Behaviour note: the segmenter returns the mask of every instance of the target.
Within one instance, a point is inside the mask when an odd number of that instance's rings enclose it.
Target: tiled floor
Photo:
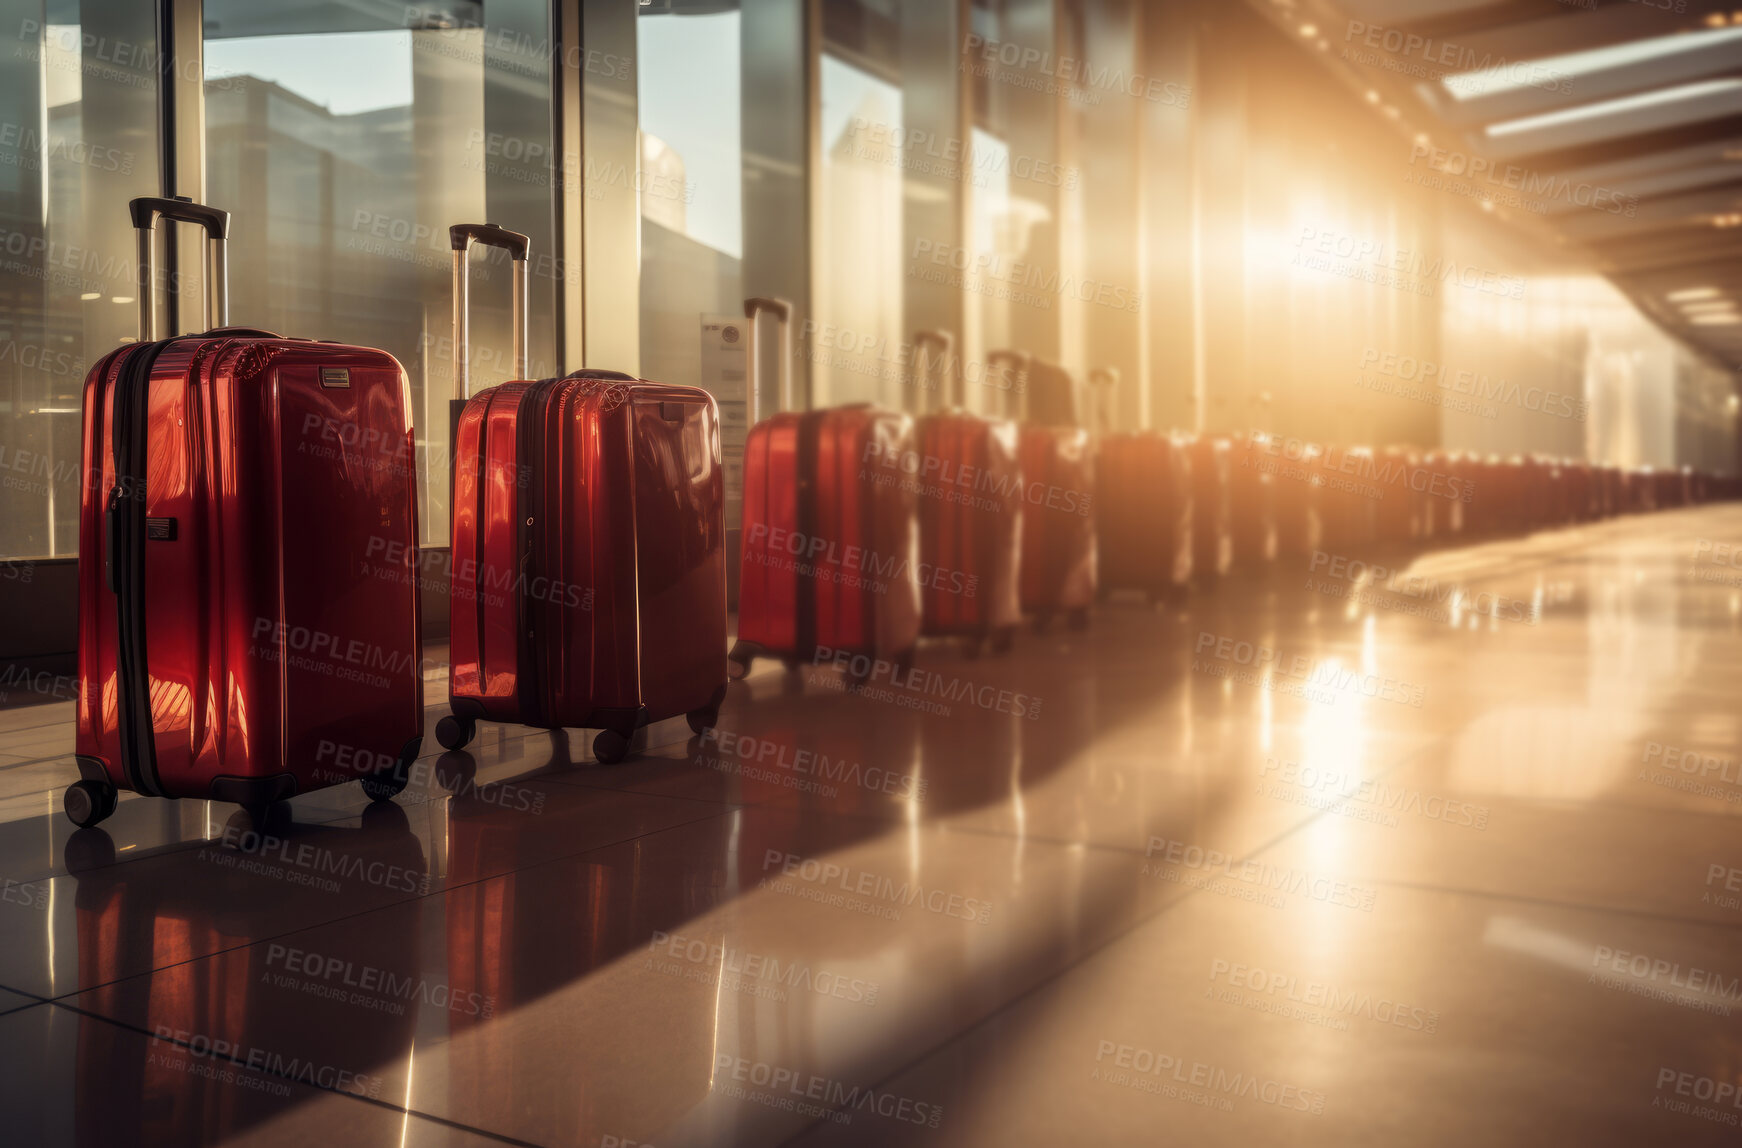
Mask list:
[[[1413,570],[1461,593],[1350,604],[1302,561],[1163,609],[1108,603],[1086,633],[1025,634],[1010,658],[973,660],[937,645],[919,659],[949,713],[922,712],[901,689],[850,695],[825,671],[798,682],[767,665],[731,694],[716,745],[667,722],[642,759],[601,767],[582,736],[489,727],[468,753],[439,758],[392,806],[371,808],[355,786],[299,797],[262,845],[232,806],[128,799],[102,828],[74,834],[57,807],[73,771],[68,705],[0,711],[0,1140],[25,1144],[852,1144],[1701,1144],[1742,1136],[1742,871],[1742,587],[1689,576],[1696,538],[1742,541],[1742,508],[1716,506],[1419,556]],[[1729,760],[1701,776],[1665,764],[1656,744]],[[1239,662],[1262,646],[1268,674]]]

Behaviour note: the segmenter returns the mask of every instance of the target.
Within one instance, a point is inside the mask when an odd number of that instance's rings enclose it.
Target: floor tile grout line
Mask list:
[[[1561,900],[1553,897],[1528,895],[1440,885],[1426,882],[1395,881],[1378,878],[1369,878],[1375,885],[1427,893],[1466,897],[1470,899],[1511,902],[1599,915],[1632,917],[1672,925],[1714,929],[1722,931],[1742,930],[1742,921],[1732,922],[1715,921],[1620,906],[1607,906],[1580,901]]]
[[[571,861],[595,852],[621,847],[647,837],[695,825],[730,814],[736,810],[709,811],[706,815],[568,854],[549,858],[524,866],[450,885],[420,895],[359,910],[268,937],[260,937],[169,964],[155,967],[51,997],[41,998],[46,1003],[60,1003],[83,994],[190,965],[217,957],[296,936],[309,931],[351,921],[378,912],[445,895],[452,892],[566,861]]]
[[[229,1057],[218,1057],[232,1066],[252,1071],[269,1078],[291,1082],[314,1091],[343,1097],[392,1112],[417,1118],[520,1148],[545,1148],[538,1143],[511,1137],[448,1118],[434,1115],[386,1101],[303,1080],[297,1077],[256,1067]],[[170,1044],[198,1056],[187,1043],[172,1039],[166,1039],[131,1023],[78,1007],[58,999],[45,1004],[157,1041]]]

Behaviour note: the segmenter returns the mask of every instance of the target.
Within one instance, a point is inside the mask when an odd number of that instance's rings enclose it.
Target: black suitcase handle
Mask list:
[[[207,327],[213,329],[228,326],[227,242],[230,218],[228,211],[197,203],[185,197],[139,197],[129,201],[129,210],[137,236],[137,269],[140,342],[150,342],[156,339],[156,293],[155,244],[156,223],[159,219],[198,224],[204,229],[207,241],[208,259],[205,287]]]
[[[511,231],[494,224],[460,223],[449,227],[452,253],[453,295],[453,400],[462,404],[469,396],[469,250],[474,242],[507,250],[511,256],[513,380],[525,380],[528,372],[528,331],[527,302],[529,287],[528,263],[530,240],[526,235]]]

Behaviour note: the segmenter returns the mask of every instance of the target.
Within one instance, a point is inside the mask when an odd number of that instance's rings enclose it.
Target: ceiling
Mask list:
[[[1742,368],[1742,1],[1680,0],[1251,0],[1252,4],[1349,83],[1405,134],[1413,160],[1480,190],[1487,210],[1511,224],[1577,249],[1666,328],[1729,369]]]

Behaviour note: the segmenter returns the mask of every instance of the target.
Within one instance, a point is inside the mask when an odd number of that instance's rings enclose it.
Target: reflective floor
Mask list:
[[[1694,564],[1698,541],[1742,542],[1742,508],[1721,505],[1393,559],[1421,578],[1378,593],[1337,564],[1293,561],[1165,608],[1111,601],[1084,632],[1025,633],[1010,657],[969,660],[947,644],[925,649],[917,679],[848,692],[835,672],[763,665],[728,699],[720,736],[704,742],[665,722],[637,761],[599,766],[583,737],[492,726],[462,754],[431,754],[395,804],[371,808],[355,785],[302,796],[260,834],[234,806],[128,799],[101,829],[73,833],[58,804],[73,771],[68,704],[0,711],[0,1104],[9,1144],[529,1144],[1577,1144],[1716,1143],[1742,1135],[1742,821],[1742,569]]]

